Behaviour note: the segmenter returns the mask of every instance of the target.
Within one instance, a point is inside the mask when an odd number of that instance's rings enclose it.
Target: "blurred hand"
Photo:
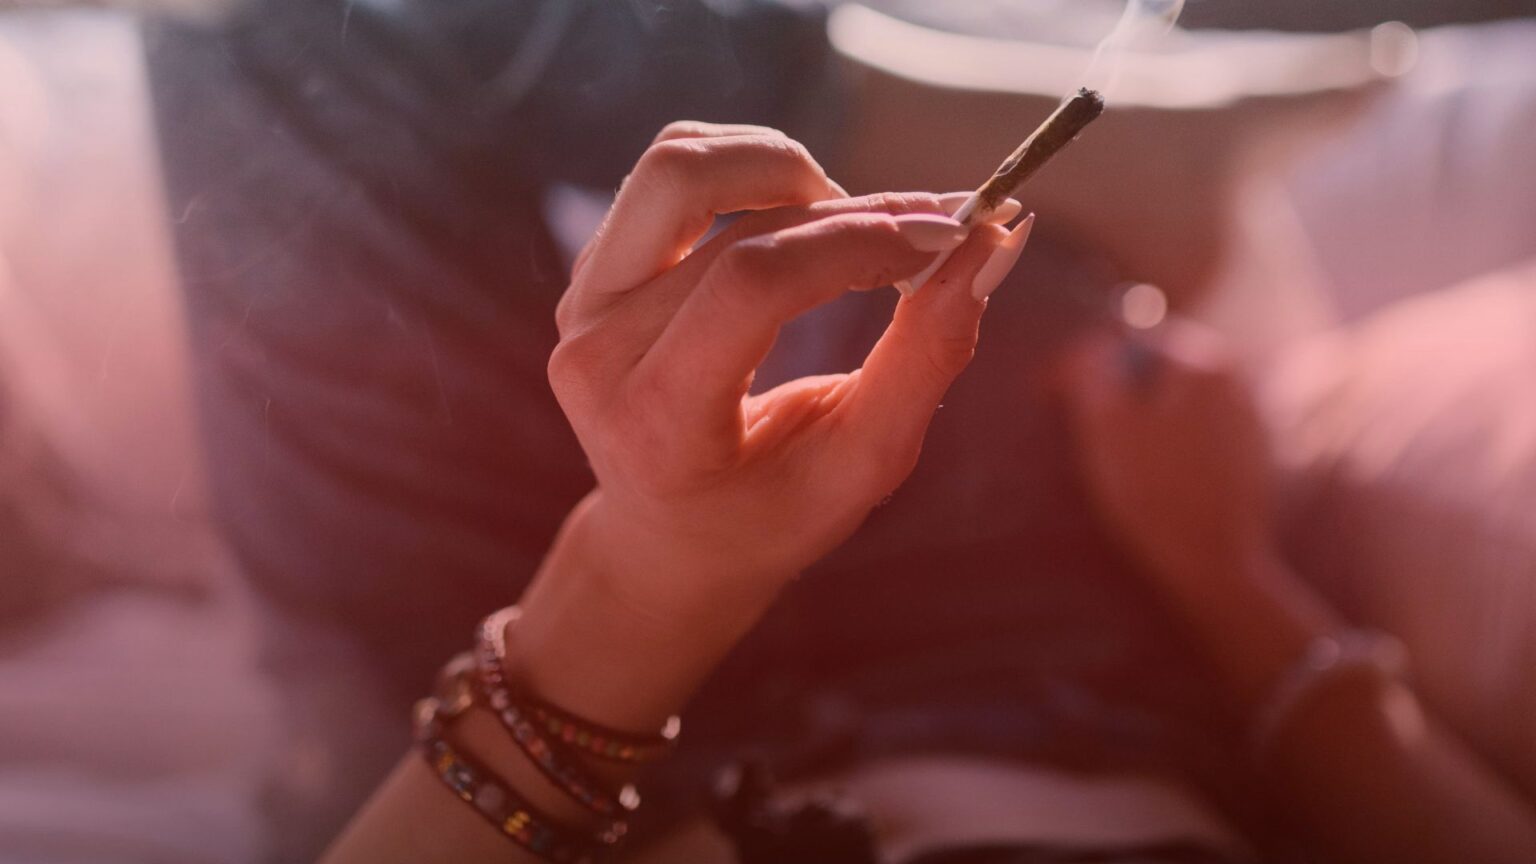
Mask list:
[[[1084,483],[1101,519],[1118,540],[1153,576],[1181,583],[1232,576],[1269,550],[1270,528],[1267,443],[1250,396],[1236,374],[1217,335],[1191,324],[1172,320],[1153,333],[1130,337],[1095,336],[1069,353],[1063,367],[1068,406]]]
[[[623,571],[620,589],[656,616],[742,596],[761,598],[843,541],[913,469],[929,421],[947,387],[971,359],[985,302],[973,299],[971,284],[1005,234],[998,226],[981,226],[967,239],[932,195],[891,195],[849,200],[799,145],[771,129],[674,123],[642,157],[592,244],[581,255],[557,314],[561,340],[549,365],[550,381],[596,472],[598,487],[575,516]],[[749,384],[784,322],[846,291],[876,288],[919,272],[942,250],[961,246],[930,286],[899,304],[894,319],[860,370],[793,381],[761,395],[748,396]],[[697,247],[717,213],[757,210]]]

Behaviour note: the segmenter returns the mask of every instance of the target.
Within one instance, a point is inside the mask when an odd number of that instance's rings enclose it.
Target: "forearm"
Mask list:
[[[743,593],[726,580],[723,592],[699,591],[699,579],[721,584],[722,564],[694,551],[646,544],[612,534],[590,498],[573,512],[520,605],[523,614],[507,633],[507,674],[547,701],[601,725],[641,734],[658,730],[675,713],[772,600],[772,592]],[[324,858],[330,864],[389,861],[412,862],[539,861],[511,842],[448,789],[419,754],[408,754]],[[489,712],[475,708],[456,725],[450,738],[457,748],[473,756],[546,815],[572,827],[593,828],[592,815],[545,780]],[[627,597],[621,575],[638,569],[662,569],[691,590],[670,596]],[[632,768],[592,762],[587,766],[615,787],[631,779]]]
[[[1234,557],[1234,563],[1181,569],[1179,573],[1153,574],[1154,584],[1175,618],[1184,624],[1204,653],[1232,702],[1246,714],[1258,710],[1277,682],[1301,656],[1314,639],[1338,629],[1340,622],[1336,614],[1269,554],[1257,551]]]
[[[1323,683],[1291,712],[1269,745],[1264,763],[1280,803],[1336,861],[1387,860],[1407,862],[1536,861],[1536,813],[1446,730],[1425,715],[1407,687],[1355,680]],[[1249,563],[1217,581],[1214,574],[1186,574],[1188,578],[1159,580],[1175,610],[1205,648],[1235,702],[1251,717],[1260,711],[1313,639],[1337,629],[1339,623],[1320,598],[1269,555],[1254,555]]]

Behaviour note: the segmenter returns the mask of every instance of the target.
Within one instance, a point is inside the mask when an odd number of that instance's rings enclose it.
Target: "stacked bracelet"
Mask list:
[[[570,797],[597,815],[611,818],[628,815],[638,808],[641,799],[632,785],[626,785],[617,792],[611,791],[584,766],[560,737],[546,735],[535,720],[525,701],[509,687],[504,670],[505,644],[505,628],[518,617],[516,607],[490,615],[482,624],[475,655],[479,673],[477,682],[486,700],[515,743],[546,778]]]
[[[459,717],[474,703],[472,687],[464,676],[455,676],[458,693],[450,697],[436,696],[421,700],[415,711],[415,738],[432,770],[461,799],[513,841],[533,854],[556,864],[595,864],[608,859],[620,836],[609,828],[590,838],[561,827],[474,760],[458,751],[445,737]]]
[[[546,703],[530,701],[527,708],[533,719],[555,738],[579,749],[588,756],[606,761],[640,765],[658,761],[673,750],[680,729],[680,718],[672,716],[661,733],[649,736],[635,736],[580,719]]]
[[[520,846],[553,864],[583,864],[608,860],[628,830],[627,818],[640,804],[639,796],[630,784],[615,791],[586,766],[581,756],[633,765],[655,761],[672,750],[681,725],[675,716],[658,735],[632,735],[593,724],[537,698],[511,683],[506,671],[506,631],[521,613],[513,606],[489,616],[480,626],[474,651],[454,658],[441,671],[436,694],[418,703],[415,718],[416,741],[436,774],[453,792]],[[536,808],[501,779],[453,746],[447,735],[455,722],[474,706],[487,707],[509,733],[518,748],[551,784],[604,821],[593,834],[566,828]]]
[[[670,717],[661,731],[654,734],[638,734],[616,730],[585,720],[520,690],[514,690],[505,678],[506,630],[519,618],[520,610],[514,606],[499,611],[488,617],[482,625],[479,659],[488,697],[499,713],[511,707],[520,716],[531,719],[551,738],[595,759],[633,765],[651,764],[662,759],[674,750],[682,724],[677,716]]]

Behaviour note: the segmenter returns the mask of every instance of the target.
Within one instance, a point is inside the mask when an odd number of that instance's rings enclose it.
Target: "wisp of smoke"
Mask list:
[[[1128,49],[1140,46],[1166,34],[1175,26],[1184,6],[1184,0],[1128,0],[1126,7],[1113,30],[1098,44],[1084,78],[1084,85],[1108,96],[1115,90],[1122,73],[1125,54]]]

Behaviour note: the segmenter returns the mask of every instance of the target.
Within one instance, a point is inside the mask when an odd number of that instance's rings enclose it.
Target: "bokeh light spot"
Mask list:
[[[1377,73],[1387,77],[1398,77],[1408,73],[1416,66],[1419,58],[1419,43],[1417,33],[1408,25],[1399,21],[1389,21],[1372,28],[1370,39],[1370,63]]]
[[[1154,285],[1143,283],[1139,283],[1129,287],[1121,297],[1121,317],[1126,324],[1137,329],[1150,329],[1161,323],[1167,315],[1168,309],[1167,297],[1163,291]]]

